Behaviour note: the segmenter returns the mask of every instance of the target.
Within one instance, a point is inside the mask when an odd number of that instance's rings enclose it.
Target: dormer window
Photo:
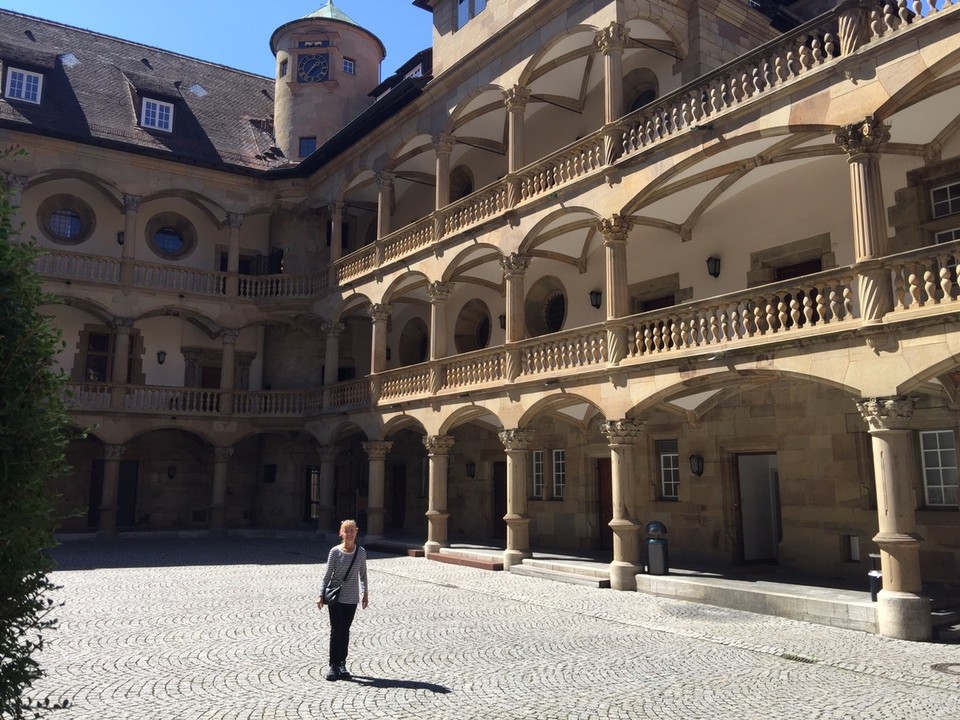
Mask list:
[[[142,102],[141,126],[147,128],[171,132],[173,123],[173,104],[149,98],[144,98]]]
[[[36,104],[40,104],[43,78],[40,74],[12,67],[7,70],[5,93],[6,97]]]

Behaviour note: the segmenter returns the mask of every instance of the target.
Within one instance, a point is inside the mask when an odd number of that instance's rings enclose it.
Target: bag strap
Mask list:
[[[356,545],[353,557],[347,571],[341,581],[341,583],[345,583],[351,571],[357,556],[361,547]],[[336,573],[335,571],[331,577],[331,581],[336,579]]]

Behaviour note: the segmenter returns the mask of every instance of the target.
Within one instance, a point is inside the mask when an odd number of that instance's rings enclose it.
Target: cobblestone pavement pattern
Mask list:
[[[627,592],[601,590],[402,557],[370,555],[371,607],[356,614],[348,665],[353,681],[325,682],[328,620],[313,604],[327,546],[303,540],[222,539],[148,539],[68,542],[56,549],[60,626],[39,658],[49,674],[36,689],[72,700],[72,708],[55,714],[54,720],[286,719],[299,718],[433,718],[708,719],[959,718],[960,714],[960,646],[908,643],[855,632]]]

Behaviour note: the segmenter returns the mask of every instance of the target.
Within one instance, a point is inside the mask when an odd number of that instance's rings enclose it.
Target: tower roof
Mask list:
[[[334,5],[332,0],[328,0],[327,4],[311,13],[305,15],[302,19],[311,19],[315,18],[330,19],[355,25],[359,27],[357,23],[345,13]]]

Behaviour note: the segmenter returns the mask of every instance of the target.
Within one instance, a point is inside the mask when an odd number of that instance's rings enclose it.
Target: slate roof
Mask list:
[[[5,87],[8,65],[43,74],[43,82],[40,105],[0,97],[0,127],[14,129],[230,170],[266,170],[289,165],[274,145],[272,131],[274,80],[155,48],[5,10],[0,10],[0,66]],[[142,129],[138,123],[143,96],[174,104],[174,132]]]

